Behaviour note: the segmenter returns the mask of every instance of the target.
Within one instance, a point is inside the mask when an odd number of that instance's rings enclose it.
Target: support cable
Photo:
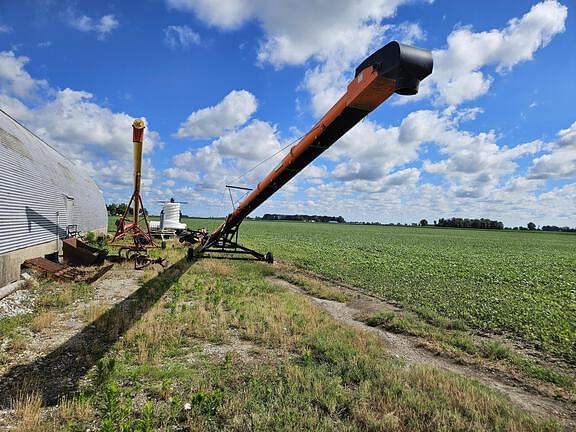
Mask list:
[[[237,177],[232,179],[231,182],[235,182],[243,178],[248,174],[256,169],[260,166],[268,161],[287,149],[287,148],[300,141],[306,135],[301,135],[280,149],[270,156],[266,158],[245,172],[241,175]],[[221,202],[218,208],[218,214],[221,211],[226,194],[226,186],[222,196]],[[319,123],[306,134],[309,134],[315,130],[323,125]],[[244,198],[249,192],[248,190],[237,202]],[[231,197],[232,203],[232,207],[234,211],[234,202]]]
[[[267,158],[263,160],[256,165],[251,168],[243,174],[233,179],[234,182],[244,177],[251,172],[269,160],[273,158],[297,142],[299,142],[306,135],[302,135],[295,139],[285,146]],[[316,129],[323,125],[319,123],[306,134],[307,135],[314,131]]]

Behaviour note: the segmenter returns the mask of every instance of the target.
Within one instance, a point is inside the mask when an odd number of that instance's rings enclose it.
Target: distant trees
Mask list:
[[[458,218],[453,217],[449,219],[440,218],[437,223],[437,226],[443,227],[460,228],[490,229],[496,229],[501,230],[505,228],[503,222],[482,218],[478,219]]]
[[[541,227],[542,232],[543,231],[558,232],[576,232],[576,227],[572,228],[571,228],[567,226],[561,227],[555,226],[545,225]]]
[[[127,207],[127,203],[121,203],[119,204],[113,203],[106,206],[109,215],[112,216],[123,216],[126,211]],[[147,209],[143,207],[142,211],[147,217],[149,213]],[[131,208],[129,212],[129,216],[133,214],[133,208]]]
[[[424,227],[428,225],[428,221],[426,219],[422,219],[420,222],[420,226]]]
[[[346,223],[345,219],[341,216],[336,217],[332,216],[312,215],[293,215],[271,214],[266,214],[261,218],[264,220],[278,220],[301,221],[308,221],[321,222],[328,223],[326,222]]]
[[[109,214],[111,216],[122,216],[125,212],[127,207],[127,203],[121,203],[119,204],[113,203],[106,206]]]
[[[535,230],[536,230],[536,226],[533,222],[529,222],[527,225],[528,230],[532,231]]]

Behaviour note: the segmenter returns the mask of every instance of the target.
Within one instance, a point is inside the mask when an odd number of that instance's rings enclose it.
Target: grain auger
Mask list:
[[[191,244],[188,254],[189,259],[196,259],[210,252],[218,253],[216,257],[224,257],[240,259],[254,259],[273,263],[273,257],[271,252],[263,254],[238,243],[238,234],[241,223],[247,216],[313,161],[366,116],[394,93],[402,95],[416,95],[420,82],[432,73],[433,61],[430,51],[392,41],[369,56],[356,68],[354,79],[348,84],[346,92],[304,137],[291,148],[289,152],[283,159],[239,204],[225,219],[223,223],[211,234],[204,230],[192,231],[180,239]]]

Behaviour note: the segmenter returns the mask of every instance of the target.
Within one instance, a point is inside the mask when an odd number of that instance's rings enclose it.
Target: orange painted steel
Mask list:
[[[294,146],[280,164],[260,182],[257,186],[226,219],[224,223],[213,233],[211,237],[219,237],[226,227],[237,226],[253,209],[249,206],[264,190],[272,185],[274,181],[313,145],[320,135],[322,131],[327,129],[342,113],[345,108],[349,107],[364,111],[366,115],[373,110],[393,94],[395,89],[395,81],[390,79],[381,77],[373,67],[369,67],[360,73],[348,86],[347,91],[310,131]]]

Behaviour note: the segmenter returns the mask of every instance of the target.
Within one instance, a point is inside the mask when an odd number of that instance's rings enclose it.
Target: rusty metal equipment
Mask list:
[[[86,283],[90,284],[102,277],[105,274],[115,265],[111,264],[95,269],[83,269],[57,263],[54,262],[42,257],[28,259],[23,263],[23,267],[32,269],[53,280],[60,281],[69,282]]]
[[[158,245],[154,242],[146,213],[141,196],[141,182],[143,141],[145,126],[144,120],[140,119],[136,119],[133,123],[134,175],[134,190],[127,207],[122,217],[117,221],[117,228],[110,246],[119,247],[117,260],[122,261],[126,259],[133,261],[136,269],[140,269],[154,262],[160,261],[148,257],[148,249],[153,248],[158,248]],[[131,238],[132,243],[121,242],[126,238]]]
[[[151,234],[149,224],[140,193],[141,189],[142,153],[145,124],[143,119],[136,119],[133,123],[134,172],[134,190],[125,212],[119,221],[111,245],[119,245],[118,241],[126,237],[131,237],[133,244],[131,247],[135,250],[142,250],[148,248],[154,248],[158,247],[154,242]],[[133,209],[133,213],[130,218],[130,210]],[[124,247],[127,245],[123,244],[120,246]]]
[[[141,270],[153,264],[158,264],[163,267],[166,267],[167,262],[163,257],[155,258],[151,258],[148,254],[148,249],[139,249],[130,245],[128,246],[119,247],[118,255],[108,256],[107,260],[112,262],[119,263],[130,261],[134,263],[134,268],[137,270]]]
[[[226,255],[238,255],[258,260],[273,262],[272,253],[263,254],[239,244],[238,239],[239,226],[246,217],[366,116],[394,93],[402,95],[413,95],[417,93],[420,82],[432,73],[433,59],[429,51],[395,42],[391,42],[369,56],[356,69],[354,79],[348,84],[347,91],[307,134],[298,143],[293,146],[285,157],[241,202],[216,230],[209,235],[201,230],[193,231],[181,239],[192,244],[187,254],[190,259],[198,258],[209,252],[214,252]]]
[[[73,266],[79,266],[102,265],[108,253],[107,251],[93,247],[83,242],[77,238],[70,238],[63,240],[63,256],[66,263]]]
[[[150,231],[150,227],[140,192],[140,188],[142,181],[142,147],[144,139],[144,130],[146,126],[143,119],[136,119],[132,125],[132,141],[134,145],[134,191],[124,213],[117,223],[116,232],[110,245],[119,247],[118,254],[118,258],[122,257],[122,252],[125,251],[128,259],[133,259],[135,268],[142,268],[144,263],[150,262],[147,250],[151,248],[157,248],[158,246],[154,241]],[[128,237],[132,239],[132,244],[127,244],[121,240]],[[130,218],[130,210],[132,210],[132,215]]]

